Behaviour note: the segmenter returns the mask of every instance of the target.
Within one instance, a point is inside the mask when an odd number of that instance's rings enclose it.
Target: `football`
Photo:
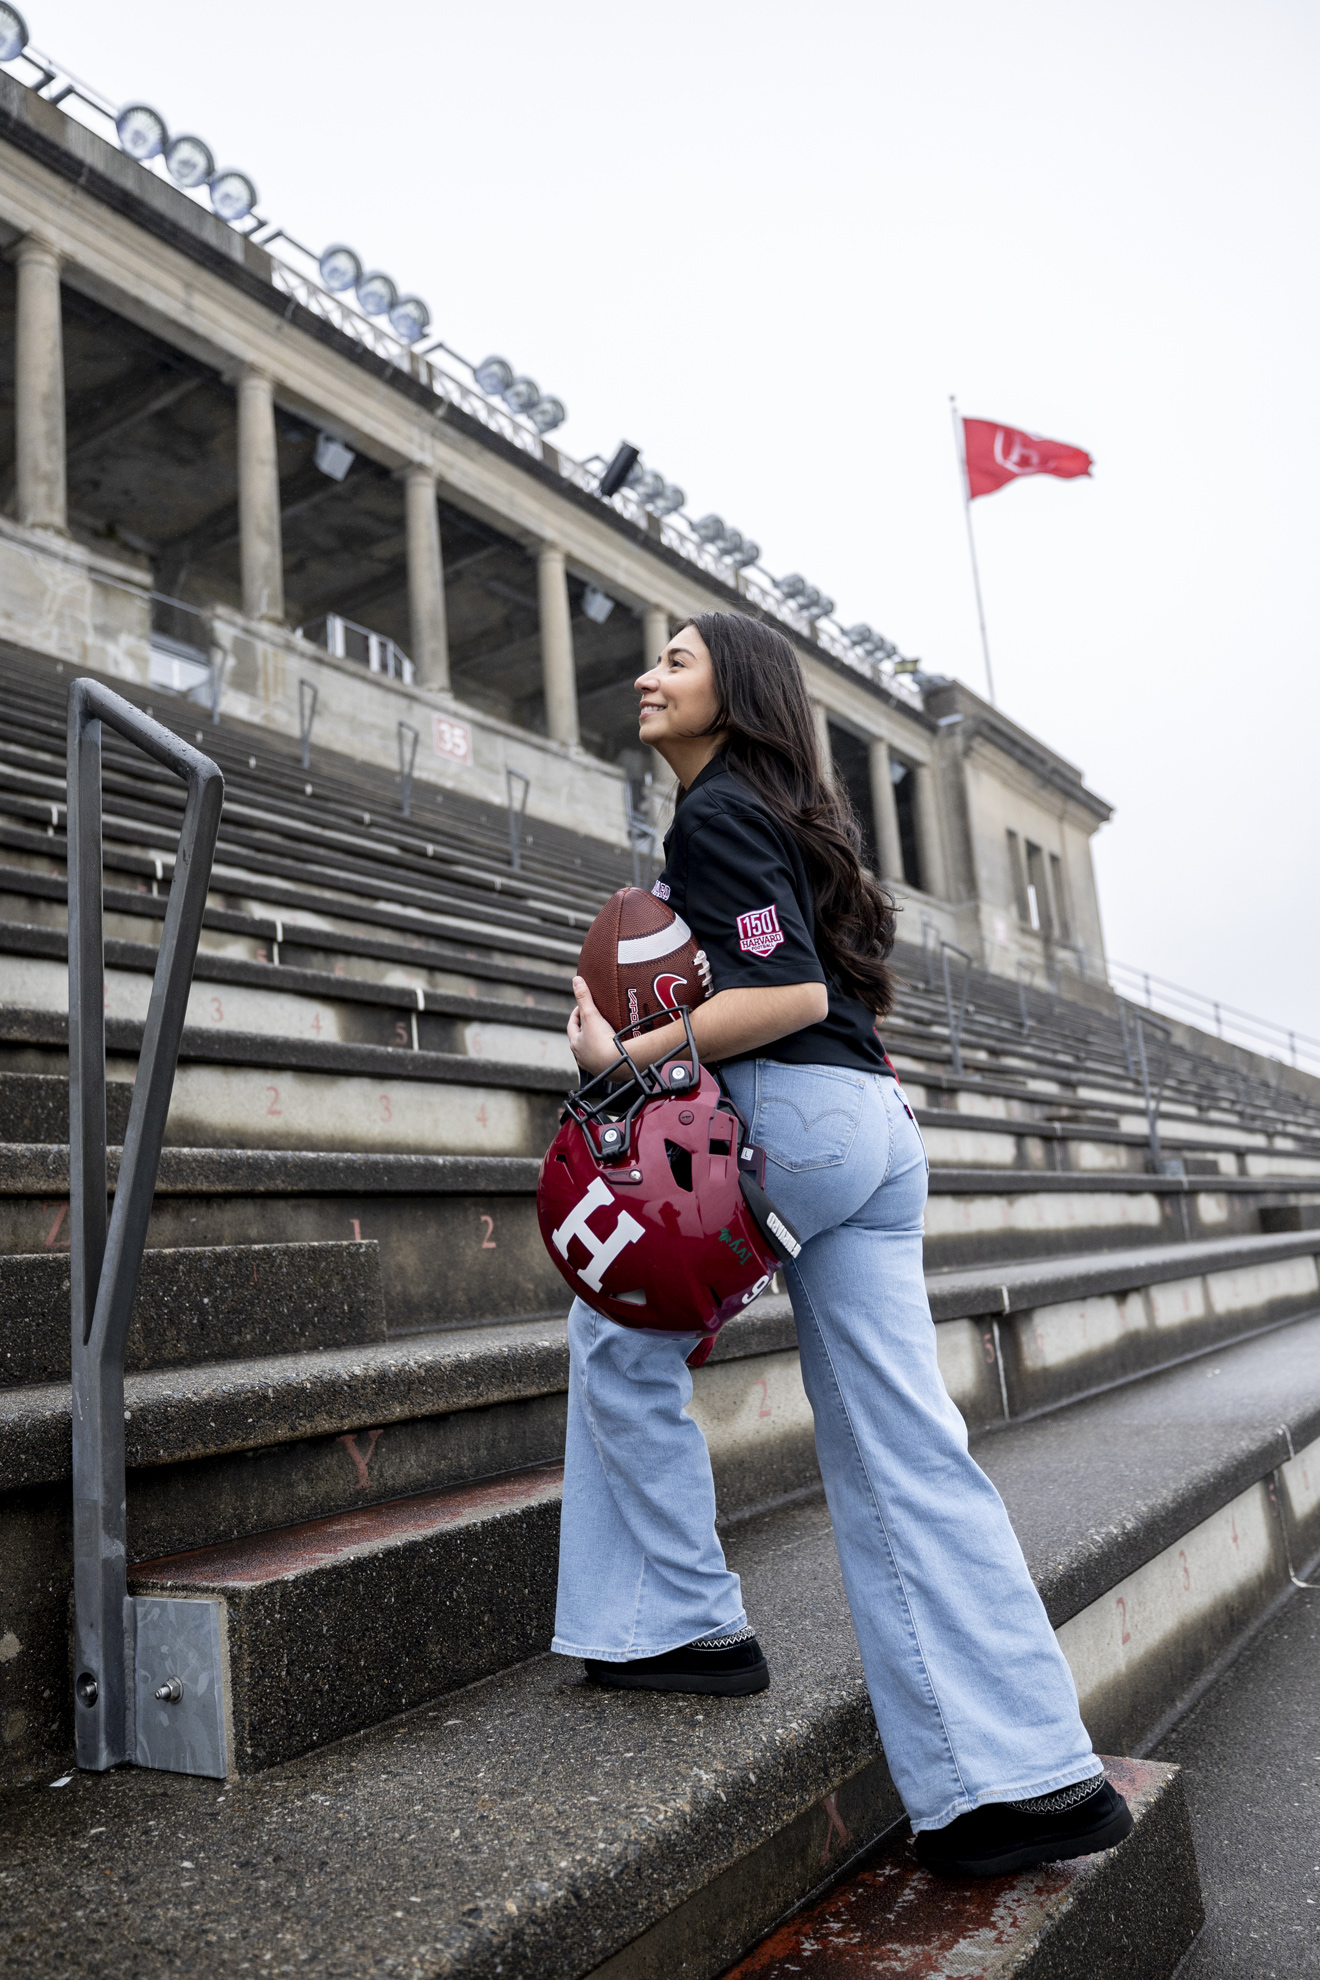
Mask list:
[[[599,1011],[616,1032],[658,1011],[697,1007],[712,991],[709,965],[686,923],[659,899],[639,888],[627,887],[616,892],[604,905],[589,928],[579,957],[578,972],[586,981]]]

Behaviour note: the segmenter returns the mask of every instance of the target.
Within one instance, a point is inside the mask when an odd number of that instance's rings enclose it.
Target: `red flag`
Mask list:
[[[1065,479],[1091,475],[1092,457],[1081,448],[983,420],[963,418],[963,431],[969,499],[992,493],[1010,481],[1024,476],[1047,474]]]

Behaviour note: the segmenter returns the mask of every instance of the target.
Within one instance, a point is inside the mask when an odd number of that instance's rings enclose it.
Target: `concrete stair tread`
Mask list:
[[[491,1980],[499,1973],[571,1980],[622,1954],[618,1971],[651,1980],[714,1975],[857,1850],[890,1829],[901,1813],[882,1760],[823,1509],[809,1506],[750,1523],[730,1551],[773,1668],[770,1691],[742,1701],[603,1692],[582,1683],[575,1663],[543,1656],[327,1749],[227,1785],[168,1775],[77,1775],[58,1796],[41,1785],[0,1799],[0,1817],[21,1874],[11,1887],[10,1944],[31,1960],[42,1955],[54,1919],[84,1908],[84,1929],[59,1935],[63,1972],[116,1979],[154,1968],[177,1943],[182,1877],[187,1874],[195,1972],[221,1972],[234,1960],[305,1965],[334,1975],[393,1970]],[[108,1940],[97,1921],[114,1916],[117,1929]]]
[[[722,1975],[720,1980],[849,1980],[868,1971],[897,1980],[931,1980],[934,1973],[966,1980],[1057,1980],[1064,1974],[1092,1980],[1168,1980],[1204,1917],[1187,1814],[1179,1772],[1164,1763],[1106,1757],[1106,1773],[1128,1802],[1137,1827],[1122,1848],[1005,1877],[958,1884],[933,1877],[918,1865],[910,1835],[883,1842],[824,1896],[804,1907]]]
[[[284,1579],[462,1525],[484,1523],[511,1508],[559,1499],[563,1466],[545,1464],[486,1480],[378,1504],[130,1565],[132,1589],[222,1591]]]
[[[1319,1232],[1238,1235],[1220,1240],[1193,1240],[1181,1243],[1018,1261],[977,1268],[946,1268],[926,1273],[933,1318],[1003,1314],[1124,1289],[1320,1253]]]
[[[1056,1627],[1320,1435],[1320,1320],[1319,1316],[1303,1319],[1024,1421],[992,1429],[977,1442],[977,1458],[1004,1498],[1045,1604]]]

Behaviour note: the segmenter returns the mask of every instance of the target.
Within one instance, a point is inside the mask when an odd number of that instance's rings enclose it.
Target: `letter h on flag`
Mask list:
[[[1080,448],[984,420],[962,418],[968,500],[994,492],[1014,479],[1043,474],[1065,479],[1091,475],[1093,458]]]

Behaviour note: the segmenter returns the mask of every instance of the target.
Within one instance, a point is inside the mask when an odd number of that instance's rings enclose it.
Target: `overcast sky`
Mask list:
[[[1117,812],[1094,846],[1110,954],[1317,1035],[1317,421],[1320,14],[1312,0],[1002,0],[681,6],[493,0],[474,6],[240,0],[189,10],[160,0],[23,0],[34,42],[117,100],[144,99],[258,181],[263,209],[315,248],[340,238],[430,302],[436,333],[473,360],[497,350],[568,404],[562,443],[580,458],[629,438],[691,498],[760,542],[769,571],[796,570],[935,669],[984,687],[948,405],[1084,446],[1097,460],[1094,480],[1020,482],[974,505],[1000,705],[1075,763]]]

